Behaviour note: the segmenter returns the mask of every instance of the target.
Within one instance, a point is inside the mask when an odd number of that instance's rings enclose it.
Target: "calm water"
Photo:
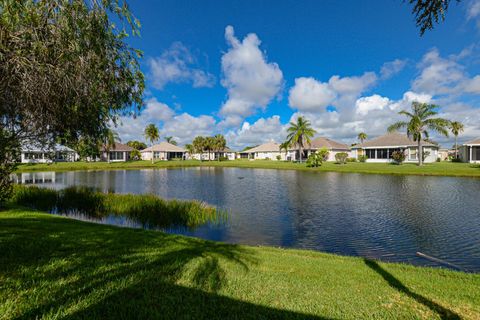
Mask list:
[[[314,249],[327,252],[423,265],[438,266],[435,262],[416,256],[417,251],[442,259],[459,266],[464,270],[480,272],[480,179],[440,177],[371,175],[230,168],[189,168],[182,169],[102,171],[53,173],[24,173],[17,176],[18,182],[33,183],[58,188],[74,185],[88,186],[120,193],[154,193],[164,198],[198,199],[229,211],[229,219],[225,224],[201,226],[194,230],[173,229],[166,231],[233,243]],[[116,218],[109,218],[98,222],[138,227],[134,222]]]

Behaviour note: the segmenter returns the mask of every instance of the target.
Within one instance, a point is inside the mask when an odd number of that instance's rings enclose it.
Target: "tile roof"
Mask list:
[[[248,150],[243,151],[240,153],[246,153],[265,152],[279,152],[280,150],[280,145],[274,142],[268,142],[263,144]]]
[[[152,146],[145,149],[141,150],[142,153],[146,152],[150,152],[154,151],[159,152],[186,152],[186,150],[178,146],[172,144],[165,141],[163,141],[158,144]]]
[[[478,145],[476,144],[480,145],[480,138],[479,138],[472,140],[465,143],[465,145]]]
[[[357,149],[362,148],[387,147],[402,147],[417,146],[418,144],[417,142],[410,138],[405,134],[398,133],[397,131],[393,133],[388,133],[384,135],[378,137],[371,140],[365,141],[364,143],[356,145],[353,148]],[[424,140],[423,146],[434,146],[436,145]]]
[[[117,151],[121,152],[123,151],[130,152],[134,150],[135,149],[131,147],[125,144],[124,144],[117,142],[116,142],[114,146],[111,147],[109,151],[111,152],[113,151]],[[101,149],[101,151],[106,151],[106,148],[104,144]]]

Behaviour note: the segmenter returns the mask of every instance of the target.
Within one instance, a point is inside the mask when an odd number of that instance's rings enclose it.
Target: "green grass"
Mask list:
[[[480,274],[469,274],[440,269],[422,268],[407,265],[383,263],[359,258],[345,257],[309,251],[230,245],[158,232],[123,228],[87,223],[24,209],[13,208],[0,213],[0,319],[7,319],[274,319],[480,319]]]
[[[174,227],[183,227],[192,228],[210,222],[215,222],[226,218],[226,214],[200,201],[165,200],[155,195],[147,194],[140,195],[104,193],[88,188],[75,186],[60,190],[56,190],[31,186],[15,185],[11,204],[33,208],[50,212],[55,211],[59,213],[80,213],[95,218],[99,218],[111,215],[122,216],[130,219],[144,226],[161,228]]]
[[[217,162],[219,161],[206,161],[202,162],[194,160],[186,161],[159,161],[153,164],[149,161],[135,161],[114,163],[98,162],[82,162],[68,163],[46,164],[21,164],[16,172],[43,171],[57,171],[90,170],[131,169],[156,168],[195,167],[201,166],[222,167],[259,168],[316,171],[382,174],[417,175],[458,176],[469,177],[480,177],[480,166],[471,164],[463,163],[442,162],[425,164],[421,167],[411,163],[399,165],[384,163],[364,163],[356,162],[342,165],[330,162],[324,163],[321,167],[315,168],[307,168],[305,164],[279,161],[257,160],[258,161],[238,160]]]

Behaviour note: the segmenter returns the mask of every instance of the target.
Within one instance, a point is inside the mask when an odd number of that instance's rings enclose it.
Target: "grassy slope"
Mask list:
[[[346,318],[350,319],[423,318],[480,318],[480,274],[467,274],[439,269],[421,268],[406,265],[381,263],[357,258],[343,257],[307,251],[229,245],[155,232],[91,224],[21,209],[11,209],[0,213],[0,318],[73,318],[101,319],[156,318],[203,318],[207,319],[246,318],[256,319],[307,318],[315,319]]]
[[[37,171],[59,171],[82,170],[130,169],[153,168],[163,168],[201,166],[237,167],[252,168],[285,169],[320,171],[351,172],[364,173],[395,174],[430,175],[455,176],[480,177],[480,166],[471,164],[443,162],[427,164],[420,168],[415,164],[411,164],[395,165],[383,163],[348,163],[344,165],[340,165],[333,163],[324,163],[320,168],[308,168],[303,164],[287,162],[260,160],[255,161],[241,160],[219,162],[215,161],[205,162],[191,160],[189,161],[159,161],[153,164],[149,161],[137,161],[114,163],[99,162],[89,163],[84,162],[68,163],[23,165],[19,165],[18,172]]]

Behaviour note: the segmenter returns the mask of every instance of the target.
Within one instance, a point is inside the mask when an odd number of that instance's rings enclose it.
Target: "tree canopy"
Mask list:
[[[434,25],[442,22],[445,18],[445,16],[451,2],[459,2],[462,0],[408,0],[410,4],[413,4],[412,12],[415,16],[416,24],[420,29],[420,34],[422,35],[428,30],[433,29]]]

